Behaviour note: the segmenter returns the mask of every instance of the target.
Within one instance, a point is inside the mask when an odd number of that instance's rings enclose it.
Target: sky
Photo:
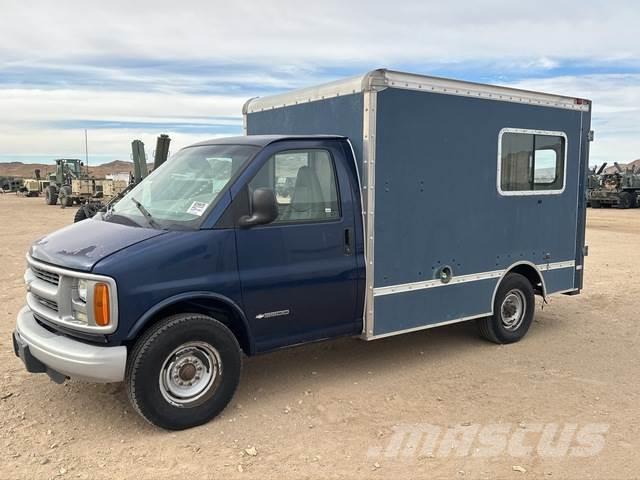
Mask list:
[[[264,0],[152,1],[3,0],[0,21],[0,161],[49,162],[58,157],[84,157],[84,129],[88,130],[89,160],[92,165],[129,157],[131,140],[143,139],[150,155],[160,132],[172,137],[171,152],[196,141],[216,137],[242,134],[241,106],[249,97],[262,96],[359,74],[379,67],[523,88],[592,99],[595,141],[591,149],[591,164],[640,159],[640,4],[633,0],[615,1],[566,0],[523,2],[489,0],[460,2],[423,0],[390,2],[349,0],[323,1]]]

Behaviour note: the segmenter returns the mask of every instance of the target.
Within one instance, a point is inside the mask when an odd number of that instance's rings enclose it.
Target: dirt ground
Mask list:
[[[247,359],[238,393],[222,415],[207,425],[181,432],[165,432],[151,426],[132,412],[121,384],[99,385],[71,381],[57,386],[44,375],[29,375],[12,352],[11,336],[16,315],[24,301],[23,273],[27,248],[37,237],[71,222],[74,210],[45,206],[43,199],[20,198],[0,194],[0,359],[4,367],[0,380],[0,478],[204,478],[429,478],[500,478],[595,479],[640,477],[640,383],[640,318],[638,306],[640,302],[640,210],[590,210],[587,237],[591,250],[585,266],[585,288],[582,295],[553,297],[543,310],[538,304],[535,323],[522,343],[499,347],[478,339],[473,322],[369,342],[349,339],[320,343]],[[513,432],[536,424],[582,425],[605,424],[604,449],[592,456],[542,455],[537,449],[521,457],[505,451],[482,457],[456,449],[450,454],[386,455],[398,426],[430,424],[444,429],[461,426],[509,425]],[[535,430],[526,440],[536,446]]]

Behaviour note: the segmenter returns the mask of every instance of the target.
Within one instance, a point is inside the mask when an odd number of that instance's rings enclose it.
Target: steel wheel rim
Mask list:
[[[527,301],[522,291],[514,289],[508,292],[503,301],[500,309],[501,321],[504,328],[509,331],[516,331],[522,324],[526,313]]]
[[[176,407],[192,407],[200,405],[213,396],[221,380],[222,370],[222,364],[219,352],[207,342],[195,341],[183,344],[170,353],[163,363],[159,376],[159,387],[164,399]]]

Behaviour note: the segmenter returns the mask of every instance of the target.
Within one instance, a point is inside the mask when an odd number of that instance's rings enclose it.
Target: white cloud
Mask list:
[[[220,116],[238,116],[246,97],[215,95],[194,95],[175,93],[116,91],[77,89],[0,89],[0,103],[13,124],[19,124],[69,120],[73,119],[115,121],[150,122],[176,122],[211,123],[212,118]]]
[[[150,159],[155,146],[158,133],[166,133],[171,137],[170,152],[174,153],[181,148],[190,144],[219,136],[214,134],[193,134],[173,131],[169,130],[160,132],[152,129],[130,129],[126,130],[112,129],[98,129],[89,131],[88,135],[89,153],[90,158],[97,155],[101,158],[126,160],[130,159],[131,143],[134,139],[141,139],[145,144],[145,150]],[[83,130],[63,130],[45,129],[39,130],[35,138],[33,132],[22,129],[0,130],[0,145],[8,145],[8,151],[18,151],[22,154],[14,159],[20,161],[22,156],[31,157],[39,157],[43,155],[50,155],[52,159],[64,157],[84,158],[85,143]]]
[[[452,59],[533,58],[571,57],[578,58],[639,58],[640,44],[637,40],[638,8],[634,0],[584,3],[579,0],[524,2],[490,0],[479,2],[446,2],[431,0],[393,3],[371,0],[301,2],[297,0],[284,0],[231,2],[227,0],[177,2],[165,0],[90,2],[74,0],[64,2],[5,0],[0,21],[0,59],[11,61],[30,59],[89,57],[100,55],[121,57],[217,59],[227,63],[248,61],[269,64],[276,62],[287,65],[348,62],[417,62]]]
[[[143,122],[206,124],[227,122],[237,130],[238,120],[222,120],[215,117],[240,117],[240,107],[247,97],[327,81],[339,71],[359,71],[384,66],[424,71],[431,65],[450,67],[462,76],[472,75],[490,78],[530,77],[517,83],[520,87],[591,98],[594,102],[594,126],[597,137],[592,149],[592,161],[630,159],[640,157],[640,74],[610,75],[608,71],[640,71],[640,43],[637,38],[640,11],[635,0],[587,2],[577,0],[526,2],[490,0],[479,2],[420,0],[392,3],[375,0],[338,0],[303,2],[298,0],[188,1],[149,0],[93,2],[70,0],[64,2],[3,0],[0,18],[0,157],[9,154],[82,152],[82,135],[60,123],[90,121]],[[90,135],[92,152],[126,157],[130,140],[138,134],[153,143],[160,127],[92,129]],[[172,148],[213,135],[185,134],[175,128]],[[560,70],[570,62],[573,74],[542,78]],[[579,75],[580,68],[593,71],[594,65],[603,67],[603,74]]]
[[[566,76],[562,77],[521,81],[511,85],[520,88],[563,93],[572,96],[587,98],[593,101],[592,114],[592,127],[595,131],[595,141],[590,147],[590,164],[599,164],[605,161],[625,163],[640,158],[640,74],[602,74],[600,75]]]

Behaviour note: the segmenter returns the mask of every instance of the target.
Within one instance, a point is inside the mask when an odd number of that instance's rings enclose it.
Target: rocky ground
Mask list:
[[[640,424],[638,410],[640,403],[640,275],[640,210],[590,210],[587,236],[591,251],[585,266],[586,287],[582,295],[554,297],[548,306],[538,305],[535,324],[521,343],[499,347],[478,339],[472,322],[370,342],[347,339],[305,346],[247,359],[237,396],[220,417],[204,426],[181,432],[164,432],[149,425],[131,410],[122,385],[95,385],[72,381],[57,386],[44,375],[28,375],[12,351],[11,336],[16,314],[24,301],[23,273],[27,248],[36,237],[72,222],[73,210],[45,206],[44,200],[0,195],[0,361],[4,367],[0,379],[0,478],[8,478],[216,478],[465,478],[532,478],[563,479],[639,478]],[[397,450],[394,446],[399,431],[419,432],[429,427],[447,431],[487,432],[494,426],[506,429],[506,445],[482,456],[482,438],[473,435],[466,447],[464,433],[449,445],[439,437],[435,449],[424,450],[425,438],[412,450],[410,434]],[[601,430],[601,450],[579,451],[578,433],[592,427]],[[550,450],[541,435],[565,430],[569,443],[571,448]]]

